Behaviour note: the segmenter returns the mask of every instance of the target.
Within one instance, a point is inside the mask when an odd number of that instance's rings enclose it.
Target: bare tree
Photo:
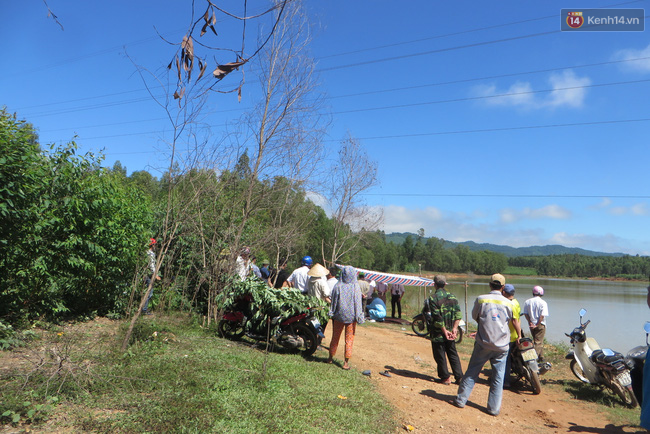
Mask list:
[[[164,151],[168,156],[167,196],[160,230],[161,238],[161,250],[156,262],[156,274],[181,230],[186,231],[196,230],[200,239],[202,256],[201,283],[213,276],[209,271],[223,270],[223,241],[216,243],[216,230],[206,230],[203,218],[204,213],[201,200],[207,194],[220,194],[213,189],[207,192],[204,184],[188,182],[198,168],[209,167],[217,171],[227,166],[229,151],[221,152],[223,141],[211,147],[209,130],[200,121],[202,110],[210,91],[217,91],[215,87],[223,78],[255,57],[273,36],[289,0],[277,2],[261,14],[247,16],[247,1],[243,0],[243,15],[232,13],[220,7],[212,0],[204,0],[205,9],[199,12],[197,8],[197,1],[193,0],[191,22],[185,35],[179,43],[166,41],[177,49],[168,67],[168,74],[163,76],[150,73],[146,68],[135,65],[152,98],[166,114],[172,131],[165,142]],[[218,37],[216,27],[218,14],[223,14],[242,22],[241,48],[216,47],[198,40],[207,34]],[[251,54],[245,51],[247,21],[264,16],[275,11],[275,19],[270,31],[260,39],[261,43]],[[127,348],[135,323],[148,296],[152,290],[153,281],[142,296],[137,310],[133,316],[122,345],[123,351]],[[207,53],[230,53],[231,61],[222,63],[218,61],[211,78],[204,75],[208,67]],[[167,90],[162,97],[155,96],[152,90],[155,85]],[[228,93],[237,90],[240,97],[243,79]],[[234,262],[235,250],[231,249],[228,262]],[[236,242],[241,236],[241,230],[237,232]],[[199,39],[195,37],[200,28]]]
[[[314,72],[314,63],[308,52],[310,32],[301,2],[294,0],[286,6],[268,43],[258,56],[257,61],[260,70],[261,100],[251,112],[245,115],[242,124],[248,129],[244,142],[252,151],[248,189],[245,193],[244,214],[249,215],[255,212],[270,212],[268,231],[257,241],[259,245],[271,248],[276,252],[276,262],[280,255],[291,254],[292,247],[310,223],[309,216],[298,215],[296,207],[305,197],[298,194],[317,173],[323,153],[322,138],[326,124],[320,114],[323,99],[318,96]],[[246,222],[242,221],[235,241],[241,239]]]
[[[328,201],[332,210],[333,228],[334,232],[331,240],[324,240],[324,244],[331,249],[331,262],[335,263],[340,258],[351,251],[363,240],[364,234],[375,231],[383,221],[383,214],[378,211],[367,206],[362,197],[363,193],[377,184],[377,166],[369,157],[358,140],[350,136],[344,140],[338,153],[337,164],[332,167],[328,184],[329,188]]]

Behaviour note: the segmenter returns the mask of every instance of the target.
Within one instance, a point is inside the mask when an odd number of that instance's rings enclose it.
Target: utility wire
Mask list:
[[[596,198],[634,199],[650,199],[650,196],[640,195],[610,195],[606,194],[596,195],[554,195],[532,194],[457,194],[435,193],[426,194],[414,193],[361,193],[361,195],[368,196],[379,196],[402,197],[468,197],[491,198],[587,198],[591,199]]]
[[[587,122],[583,122],[556,124],[534,125],[515,127],[509,127],[482,129],[464,130],[456,130],[435,132],[392,135],[360,137],[356,139],[360,140],[378,140],[417,137],[421,137],[445,135],[470,134],[492,132],[529,130],[538,129],[563,128],[570,127],[591,126],[646,122],[650,121],[650,118],[640,118],[638,119],[606,120]],[[139,154],[143,152],[111,152],[105,155],[122,155]],[[323,142],[337,142],[341,139],[328,139]],[[155,153],[155,151],[144,152],[144,153]],[[96,137],[95,139],[100,138],[104,137]]]

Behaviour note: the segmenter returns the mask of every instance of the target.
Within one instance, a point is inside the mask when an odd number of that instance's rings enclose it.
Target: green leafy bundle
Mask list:
[[[305,295],[295,288],[288,288],[276,289],[253,277],[249,278],[243,281],[233,281],[226,290],[219,295],[217,302],[221,309],[225,311],[236,309],[239,301],[246,296],[250,296],[251,302],[254,307],[253,321],[264,320],[280,315],[286,316],[306,312],[312,307],[314,314],[323,325],[328,319],[328,313],[329,309],[327,303],[315,297]]]

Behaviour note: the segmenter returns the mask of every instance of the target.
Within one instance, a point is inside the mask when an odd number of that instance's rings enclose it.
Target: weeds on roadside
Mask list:
[[[62,428],[100,432],[312,432],[366,432],[371,433],[394,432],[397,425],[391,418],[391,409],[367,378],[354,371],[343,371],[317,357],[307,360],[295,353],[265,353],[247,345],[218,338],[209,331],[198,327],[195,320],[182,315],[145,318],[138,322],[127,354],[112,350],[119,347],[120,335],[112,337],[113,346],[99,345],[92,337],[75,335],[66,331],[53,332],[48,343],[33,353],[38,355],[27,370],[0,378],[0,414],[7,413],[1,422],[18,424],[43,422],[50,415],[49,430]],[[35,413],[28,419],[29,410],[48,404]],[[65,421],[56,416],[65,407]],[[50,403],[48,395],[58,398]]]

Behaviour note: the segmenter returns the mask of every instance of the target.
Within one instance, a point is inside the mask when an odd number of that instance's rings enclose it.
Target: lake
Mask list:
[[[548,303],[549,309],[546,338],[549,342],[569,344],[569,340],[564,333],[570,333],[573,328],[579,325],[579,311],[582,307],[588,311],[583,320],[592,320],[587,329],[587,336],[594,337],[603,348],[611,348],[625,354],[635,346],[645,344],[645,334],[643,327],[646,321],[650,321],[650,310],[646,304],[647,284],[642,282],[622,282],[519,277],[510,279],[506,275],[507,283],[513,284],[516,289],[515,297],[523,308],[524,301],[532,296],[532,288],[536,285],[542,286],[545,291],[544,300]],[[488,292],[487,280],[468,280],[467,301],[470,313],[476,296]],[[419,307],[431,288],[415,287],[407,287],[405,297],[408,306]],[[450,279],[447,289],[456,295],[460,303],[465,321],[465,294],[464,281],[454,281]],[[525,318],[521,325],[525,334],[530,336]],[[388,298],[387,309],[390,315],[390,302]],[[470,318],[470,323],[475,325],[474,321]]]

